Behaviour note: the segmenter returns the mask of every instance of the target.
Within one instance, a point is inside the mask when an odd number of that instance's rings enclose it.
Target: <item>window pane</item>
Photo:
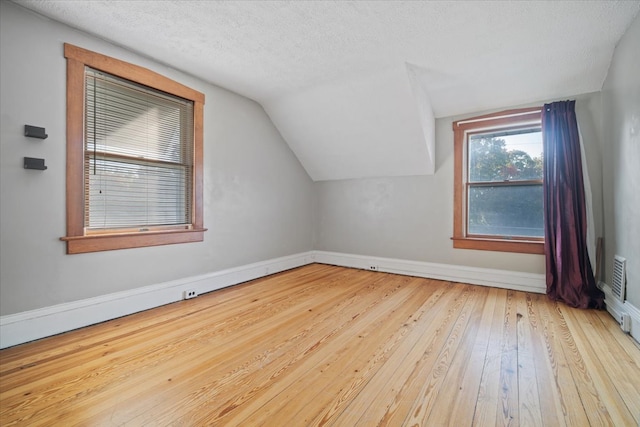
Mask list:
[[[542,154],[543,150],[541,129],[537,128],[532,128],[480,134],[469,135],[468,151],[469,165],[469,182],[495,182],[529,180],[541,180],[543,176],[542,171]]]
[[[86,143],[88,151],[100,151],[115,154],[180,163],[191,163],[191,153],[193,129],[190,123],[193,116],[193,103],[179,98],[164,94],[95,70],[86,69]]]
[[[544,237],[543,208],[543,190],[542,185],[504,185],[500,186],[473,186],[469,187],[468,210],[468,235],[474,235],[507,236],[512,237]]]
[[[88,211],[87,226],[91,229],[101,229],[186,224],[190,222],[190,196],[188,180],[191,174],[187,168],[178,166],[145,164],[144,162],[129,162],[89,158],[88,163],[91,170],[96,166],[98,173],[89,173],[88,191],[91,202]]]

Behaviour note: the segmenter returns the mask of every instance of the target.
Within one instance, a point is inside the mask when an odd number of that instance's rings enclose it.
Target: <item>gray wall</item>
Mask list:
[[[451,238],[453,231],[453,139],[452,122],[477,114],[436,119],[436,173],[432,176],[399,177],[316,182],[316,249],[365,255],[458,265],[499,269],[535,273],[544,273],[544,256],[538,255],[493,252],[453,248]],[[600,207],[602,198],[599,125],[600,109],[600,93],[593,93],[572,97],[576,102],[576,110],[584,143],[593,195],[594,207],[594,227],[596,236],[602,235],[602,211]],[[542,101],[533,105],[543,105]]]
[[[0,4],[0,111],[1,115],[0,152],[0,316],[206,273],[268,259],[311,250],[313,245],[313,183],[259,105],[255,102],[161,65],[135,54],[26,11],[3,0]],[[204,242],[76,255],[65,255],[65,244],[58,239],[65,234],[65,109],[66,65],[63,53],[64,41],[149,68],[204,93],[206,97],[204,131],[204,223],[209,229]],[[49,138],[43,141],[22,137],[24,124],[46,127]],[[49,169],[43,172],[22,169],[23,156],[45,158]]]
[[[617,254],[627,259],[627,299],[636,307],[640,307],[640,14],[634,21],[616,47],[608,74],[605,80],[602,91],[603,107],[603,177],[605,224],[605,257],[607,266],[606,283],[611,284],[613,257]]]

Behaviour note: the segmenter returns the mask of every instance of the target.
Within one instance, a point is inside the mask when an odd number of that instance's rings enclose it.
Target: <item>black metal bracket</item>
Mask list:
[[[45,159],[36,158],[24,157],[24,167],[25,169],[46,170],[48,166],[45,166]]]
[[[49,136],[44,132],[46,132],[45,128],[28,125],[25,125],[24,134],[25,136],[30,137],[41,139],[45,139]]]

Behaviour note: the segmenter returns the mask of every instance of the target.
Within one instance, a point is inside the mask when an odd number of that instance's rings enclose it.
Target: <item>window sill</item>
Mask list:
[[[514,240],[509,240],[469,238],[457,238],[453,237],[453,247],[459,249],[470,249],[494,251],[535,254],[544,254],[544,241],[538,241]]]
[[[208,229],[191,229],[187,230],[173,230],[153,231],[138,233],[106,234],[97,235],[71,236],[59,238],[67,243],[67,254],[76,254],[103,251],[175,244],[194,242],[200,242],[204,240],[204,232]]]

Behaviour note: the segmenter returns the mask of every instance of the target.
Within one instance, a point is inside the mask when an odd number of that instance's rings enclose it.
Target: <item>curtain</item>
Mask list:
[[[572,307],[587,308],[604,308],[604,293],[597,288],[587,249],[587,224],[580,142],[575,109],[575,101],[562,101],[544,105],[542,113],[542,123],[544,151],[544,204],[546,275],[547,294],[552,300],[561,301]]]

